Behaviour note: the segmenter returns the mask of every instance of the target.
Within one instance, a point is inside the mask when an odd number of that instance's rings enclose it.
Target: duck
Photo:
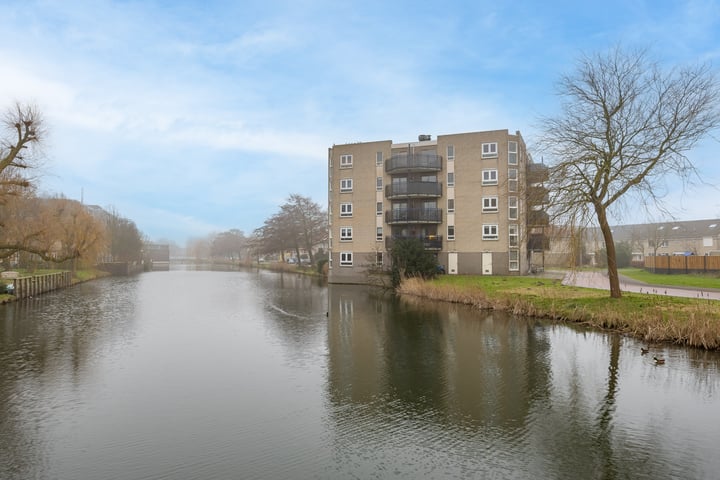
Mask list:
[[[649,353],[649,347],[647,348],[641,347],[641,354],[644,355],[648,353]]]
[[[656,356],[654,356],[653,359],[656,365],[657,364],[663,364],[665,363],[665,359],[663,358],[659,358]]]

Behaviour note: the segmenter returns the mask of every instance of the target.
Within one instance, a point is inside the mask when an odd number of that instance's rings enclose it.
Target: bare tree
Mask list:
[[[42,119],[36,107],[32,106],[25,106],[18,103],[12,108],[7,110],[2,120],[2,134],[0,138],[0,203],[8,195],[15,194],[31,186],[31,180],[29,176],[29,170],[37,166],[39,155],[39,148],[45,133]]]
[[[623,206],[630,204],[635,208],[663,207],[663,180],[670,175],[679,177],[684,186],[700,178],[694,164],[686,155],[699,141],[720,124],[718,79],[707,65],[677,68],[664,72],[641,51],[626,51],[618,47],[608,53],[583,57],[575,74],[563,77],[559,83],[560,95],[564,98],[561,111],[557,116],[543,119],[543,132],[540,144],[546,156],[550,158],[550,205],[553,222],[582,227],[595,222],[601,230],[606,249],[611,298],[621,297],[614,242],[608,216],[620,214]]]

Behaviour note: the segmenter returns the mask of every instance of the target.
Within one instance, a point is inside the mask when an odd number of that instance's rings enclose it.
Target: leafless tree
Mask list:
[[[611,298],[621,297],[614,242],[608,216],[621,214],[622,207],[663,209],[664,181],[668,176],[677,176],[685,186],[701,178],[687,153],[703,138],[719,126],[720,118],[718,81],[716,74],[706,65],[675,68],[665,72],[642,51],[630,51],[617,47],[607,53],[582,57],[575,73],[563,77],[559,83],[559,93],[563,98],[561,113],[543,120],[543,130],[540,146],[546,158],[550,160],[550,203],[553,222],[581,227],[594,223],[601,229],[606,249]]]
[[[6,111],[1,122],[2,133],[0,137],[0,203],[8,195],[17,194],[21,191],[30,187],[31,183],[30,171],[38,165],[40,157],[40,147],[46,133],[41,115],[36,107],[18,104]]]

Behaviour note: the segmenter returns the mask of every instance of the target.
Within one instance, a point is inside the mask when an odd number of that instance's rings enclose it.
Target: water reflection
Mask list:
[[[714,478],[720,466],[714,447],[720,439],[714,420],[720,408],[718,353],[651,345],[653,351],[668,358],[665,366],[654,366],[650,355],[640,355],[640,344],[627,338],[493,312],[482,313],[457,305],[400,300],[380,291],[353,286],[327,286],[315,278],[261,271],[206,272],[189,269],[94,282],[0,308],[0,479],[53,478],[400,478]]]
[[[0,478],[43,478],[46,459],[43,455],[48,449],[46,434],[51,422],[64,421],[57,414],[65,409],[65,413],[83,408],[84,402],[79,386],[87,376],[92,374],[93,361],[107,345],[125,343],[132,334],[132,327],[127,323],[133,319],[135,278],[127,278],[115,283],[116,295],[106,295],[109,283],[105,280],[79,285],[71,289],[51,293],[3,306],[0,310],[0,417]],[[41,317],[42,322],[32,321]]]
[[[329,359],[329,397],[334,405],[337,439],[345,463],[357,464],[357,475],[382,475],[383,468],[396,466],[404,453],[414,459],[413,473],[439,476],[433,468],[444,464],[443,476],[462,478],[469,472],[511,478],[713,478],[720,465],[714,452],[718,434],[708,424],[718,407],[718,354],[656,346],[668,359],[667,369],[653,365],[651,359],[641,355],[638,342],[616,335],[596,333],[493,312],[484,315],[461,306],[393,299],[355,287],[330,286]],[[372,450],[392,451],[394,456],[379,456],[379,465],[347,452]],[[399,442],[419,448],[414,454],[397,448]],[[349,423],[353,424],[352,435],[345,434]]]

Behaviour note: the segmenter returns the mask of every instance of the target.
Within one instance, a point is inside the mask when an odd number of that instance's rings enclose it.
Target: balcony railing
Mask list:
[[[385,162],[385,172],[390,173],[397,171],[441,171],[441,156],[432,152],[402,152],[391,155],[393,156]]]
[[[438,208],[406,208],[404,209],[394,209],[390,211],[386,211],[385,218],[386,223],[390,224],[407,223],[442,223],[442,209]]]
[[[398,184],[386,185],[385,191],[385,195],[387,199],[403,197],[440,197],[442,194],[442,184],[438,182],[421,182],[409,182],[402,184]]]
[[[527,165],[527,183],[532,184],[540,183],[548,181],[549,175],[549,169],[545,164],[541,163],[531,163]]]
[[[392,249],[393,245],[395,241],[400,240],[417,239],[421,241],[425,250],[442,250],[442,236],[436,235],[430,235],[426,236],[385,236],[385,246],[387,250]]]
[[[528,226],[545,226],[549,224],[549,215],[547,212],[540,210],[530,210],[527,214],[527,222]]]

